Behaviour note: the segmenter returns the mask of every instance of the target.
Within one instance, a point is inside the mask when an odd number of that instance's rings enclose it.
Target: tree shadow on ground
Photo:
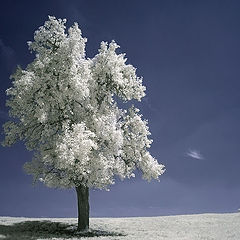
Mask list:
[[[76,232],[76,225],[67,224],[58,222],[44,221],[24,221],[26,222],[16,223],[12,225],[0,225],[0,239],[9,240],[36,240],[40,238],[54,238],[52,237],[58,238],[69,239],[73,237],[77,238],[78,237],[87,237],[92,238],[90,237],[111,236],[125,236],[124,234],[115,232],[106,231],[90,229],[88,232]]]

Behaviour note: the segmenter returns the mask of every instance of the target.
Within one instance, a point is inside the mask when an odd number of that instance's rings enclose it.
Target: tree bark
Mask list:
[[[76,188],[78,203],[78,226],[77,230],[80,231],[85,231],[89,229],[89,189],[88,187],[83,185],[80,185],[76,187]]]

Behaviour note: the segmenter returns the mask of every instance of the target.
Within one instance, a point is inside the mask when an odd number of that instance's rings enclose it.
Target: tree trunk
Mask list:
[[[89,189],[88,187],[83,185],[79,185],[76,189],[78,202],[78,226],[77,230],[80,231],[85,231],[89,229]]]

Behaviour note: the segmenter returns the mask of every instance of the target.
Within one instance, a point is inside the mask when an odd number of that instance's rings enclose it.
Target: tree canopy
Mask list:
[[[145,88],[142,84],[142,79],[136,75],[136,69],[131,65],[126,63],[125,54],[117,54],[118,45],[114,41],[110,43],[102,42],[98,53],[92,58],[87,58],[85,52],[85,45],[87,41],[76,23],[66,31],[66,20],[49,17],[48,21],[35,32],[33,41],[28,43],[30,50],[36,54],[34,61],[24,69],[18,67],[16,71],[11,77],[13,81],[13,86],[7,90],[8,99],[7,103],[12,120],[5,123],[4,128],[6,135],[4,145],[11,145],[18,140],[23,140],[28,150],[34,151],[34,156],[31,162],[26,162],[25,167],[27,173],[32,174],[35,180],[40,180],[49,186],[70,188],[83,184],[89,187],[104,188],[114,183],[114,176],[118,176],[122,179],[134,176],[134,170],[139,169],[142,173],[143,178],[148,180],[157,179],[164,171],[164,166],[151,156],[149,149],[152,142],[146,120],[142,119],[139,109],[133,106],[127,109],[121,109],[117,103],[118,100],[124,102],[135,100],[141,101],[145,94]]]

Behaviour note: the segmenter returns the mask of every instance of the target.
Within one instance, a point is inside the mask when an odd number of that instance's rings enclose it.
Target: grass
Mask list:
[[[76,240],[131,240],[240,240],[240,213],[226,213],[224,214],[208,214],[186,215],[167,216],[155,217],[143,217],[121,218],[90,218],[90,226],[91,228],[89,232],[78,233],[76,229],[77,222],[77,218],[35,218],[13,217],[0,217],[0,240],[63,240],[67,239]]]

